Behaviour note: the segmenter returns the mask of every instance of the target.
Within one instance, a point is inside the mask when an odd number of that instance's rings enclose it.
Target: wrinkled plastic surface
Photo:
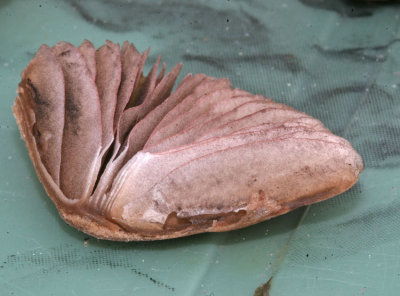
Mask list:
[[[400,7],[396,4],[362,6],[359,2],[318,0],[258,1],[163,1],[72,1],[5,1],[0,3],[0,295],[254,295],[256,288],[264,284],[272,277],[268,290],[258,289],[256,294],[275,295],[397,295],[400,287],[400,60]],[[348,139],[364,158],[366,168],[357,185],[347,192],[333,199],[307,207],[251,227],[227,233],[204,234],[170,241],[138,243],[120,243],[99,241],[73,229],[63,222],[38,180],[11,112],[19,75],[42,43],[53,45],[62,39],[77,45],[85,38],[91,39],[97,47],[109,39],[115,42],[132,41],[141,52],[152,45],[149,64],[161,53],[169,68],[180,61],[184,62],[182,73],[191,72],[229,78],[236,87],[262,94],[306,112],[322,121],[334,132]]]

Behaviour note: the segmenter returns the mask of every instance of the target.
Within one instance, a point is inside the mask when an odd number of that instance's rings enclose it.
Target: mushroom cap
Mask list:
[[[149,52],[140,53],[132,44],[125,42],[122,47],[109,41],[97,50],[90,41],[86,40],[78,47],[63,41],[51,48],[42,44],[36,55],[23,72],[13,110],[20,130],[39,178],[63,219],[72,226],[98,238],[121,241],[166,239],[206,232],[218,232],[242,228],[277,216],[302,206],[325,200],[346,191],[356,183],[363,168],[363,160],[348,141],[331,133],[320,121],[304,113],[260,95],[233,88],[227,79],[219,79],[200,74],[186,75],[173,92],[174,85],[182,67],[179,63],[168,74],[159,57],[146,77],[142,72]]]

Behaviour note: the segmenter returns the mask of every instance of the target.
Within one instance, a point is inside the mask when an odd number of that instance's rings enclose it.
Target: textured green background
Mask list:
[[[396,5],[362,6],[356,2],[335,0],[233,1],[155,1],[71,1],[0,0],[0,295],[253,295],[257,287],[267,282],[272,275],[269,295],[399,295],[400,281],[400,51],[400,7]],[[95,240],[67,226],[59,217],[37,178],[11,112],[20,73],[43,42],[53,46],[57,41],[65,40],[77,45],[85,38],[91,39],[97,47],[109,39],[115,42],[132,41],[142,51],[152,45],[149,65],[161,52],[170,69],[178,61],[184,61],[183,72],[203,72],[209,75],[230,78],[235,86],[271,97],[317,117],[336,133],[348,139],[363,156],[366,168],[357,185],[337,198],[308,207],[245,229],[226,233],[206,234],[169,241],[125,244]]]

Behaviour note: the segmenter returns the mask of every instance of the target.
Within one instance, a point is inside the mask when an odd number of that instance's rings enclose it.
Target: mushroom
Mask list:
[[[78,48],[64,41],[52,47],[42,45],[23,73],[13,110],[20,130],[39,178],[63,219],[72,226],[97,238],[122,241],[167,239],[207,232],[221,232],[245,227],[285,213],[299,207],[327,199],[346,191],[356,183],[363,168],[363,160],[348,141],[331,133],[320,121],[290,107],[262,96],[233,88],[227,79],[219,79],[200,74],[187,74],[172,92],[182,64],[176,65],[168,74],[159,57],[146,77],[142,73],[149,51],[140,54],[133,44],[125,42],[122,47],[109,41],[97,50],[87,39]]]

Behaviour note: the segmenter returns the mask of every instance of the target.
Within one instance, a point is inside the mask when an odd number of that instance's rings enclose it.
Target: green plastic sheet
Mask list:
[[[251,1],[188,1],[146,0],[87,1],[1,0],[0,6],[0,295],[206,295],[399,295],[400,281],[400,46],[400,8],[397,3],[365,4],[360,1],[323,0]],[[366,168],[357,184],[346,193],[324,202],[300,209],[254,226],[232,232],[204,234],[169,241],[120,243],[97,240],[73,229],[62,221],[38,180],[14,120],[11,109],[21,73],[42,43],[52,45],[63,40],[79,45],[85,37],[99,47],[107,39],[117,42],[132,41],[142,51],[152,46],[148,67],[160,53],[170,68],[179,61],[184,61],[183,73],[205,73],[212,76],[229,78],[236,87],[268,96],[279,102],[286,103],[319,119],[335,133],[347,138],[364,158]]]

